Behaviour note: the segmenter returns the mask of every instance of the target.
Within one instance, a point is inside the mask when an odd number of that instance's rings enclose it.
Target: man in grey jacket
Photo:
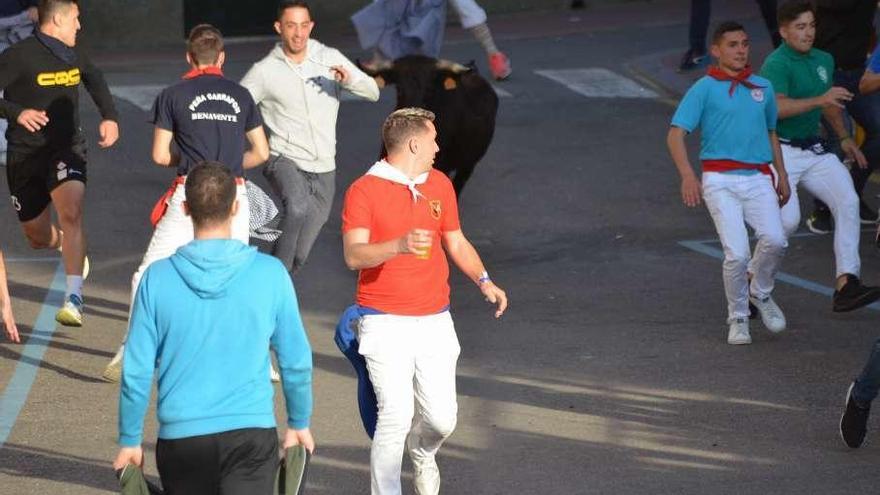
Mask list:
[[[282,39],[269,54],[250,69],[241,82],[250,92],[261,110],[265,124],[270,132],[270,159],[263,173],[282,200],[280,229],[282,233],[272,253],[280,259],[292,274],[303,265],[323,225],[329,217],[335,188],[336,123],[340,97],[343,90],[370,101],[378,101],[379,89],[374,79],[361,71],[339,51],[309,38],[314,25],[308,5],[303,0],[285,0],[280,3],[275,29]]]

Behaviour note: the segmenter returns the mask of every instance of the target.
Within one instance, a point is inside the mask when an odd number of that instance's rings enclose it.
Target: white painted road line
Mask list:
[[[157,96],[166,86],[156,85],[133,85],[131,86],[111,86],[111,93],[118,98],[126,101],[138,107],[144,111],[150,111]]]
[[[492,85],[493,88],[495,92],[499,98],[512,98],[513,96],[512,94],[496,85]]]
[[[656,98],[660,96],[655,92],[642,86],[634,81],[603,68],[582,68],[580,69],[545,70],[536,70],[535,73],[555,81],[584,96],[592,98]]]

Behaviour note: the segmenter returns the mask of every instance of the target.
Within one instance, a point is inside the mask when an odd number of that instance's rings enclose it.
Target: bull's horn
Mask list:
[[[467,72],[471,69],[461,64],[447,60],[443,59],[438,59],[436,63],[436,68],[439,70],[449,70],[456,74],[459,74]]]

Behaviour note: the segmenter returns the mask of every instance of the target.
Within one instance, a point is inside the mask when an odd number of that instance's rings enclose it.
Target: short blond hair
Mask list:
[[[415,134],[428,131],[427,122],[433,122],[435,119],[435,114],[428,110],[416,107],[408,107],[396,110],[389,115],[384,121],[382,129],[382,136],[385,147],[388,152],[395,150],[408,139]]]

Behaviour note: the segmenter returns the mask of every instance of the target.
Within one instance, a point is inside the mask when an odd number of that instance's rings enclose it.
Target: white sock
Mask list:
[[[482,23],[470,29],[476,39],[484,49],[489,56],[499,51],[495,44],[490,30],[486,23]]]
[[[82,298],[82,293],[83,277],[80,275],[66,275],[66,286],[65,301],[70,295],[74,294],[81,298]]]

